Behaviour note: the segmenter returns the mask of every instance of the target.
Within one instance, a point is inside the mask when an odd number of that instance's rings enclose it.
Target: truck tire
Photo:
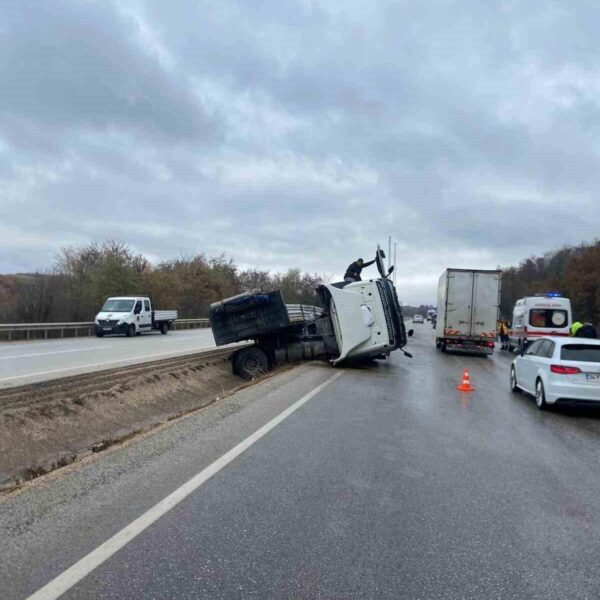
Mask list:
[[[166,335],[168,333],[169,327],[168,323],[166,322],[162,322],[160,325],[160,332],[162,335]]]
[[[269,363],[266,353],[258,347],[251,347],[240,350],[236,353],[233,360],[233,373],[247,380],[255,378],[265,373],[269,370]]]
[[[135,334],[136,333],[136,329],[134,324],[130,324],[127,329],[126,332],[126,336],[129,337],[133,337]]]

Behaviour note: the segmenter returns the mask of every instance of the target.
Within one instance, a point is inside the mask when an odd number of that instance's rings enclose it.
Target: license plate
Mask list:
[[[586,380],[591,381],[596,381],[600,382],[600,373],[586,373]]]
[[[106,331],[110,331],[113,329],[110,327],[104,327],[103,330]]]

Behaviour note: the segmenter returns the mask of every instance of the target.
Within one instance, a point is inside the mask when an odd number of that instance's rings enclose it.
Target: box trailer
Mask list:
[[[495,270],[463,269],[448,268],[439,278],[437,302],[436,345],[440,351],[461,351],[469,353],[489,355],[493,353],[497,334],[501,288],[501,271]]]

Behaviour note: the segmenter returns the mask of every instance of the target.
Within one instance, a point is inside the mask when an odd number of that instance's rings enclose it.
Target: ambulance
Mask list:
[[[569,299],[561,296],[558,292],[549,292],[519,299],[516,303],[513,311],[512,324],[509,334],[509,343],[510,349],[526,347],[528,343],[542,336],[569,336],[572,319],[571,304]]]

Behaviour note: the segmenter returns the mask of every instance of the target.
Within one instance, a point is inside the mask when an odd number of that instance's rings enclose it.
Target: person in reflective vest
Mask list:
[[[498,331],[501,343],[501,350],[508,350],[509,340],[509,330],[506,321],[501,319],[499,322]]]

